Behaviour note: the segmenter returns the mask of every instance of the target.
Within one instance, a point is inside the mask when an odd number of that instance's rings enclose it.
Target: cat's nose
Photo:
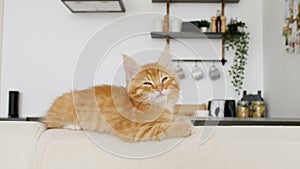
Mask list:
[[[161,94],[162,94],[162,89],[163,91],[162,87],[157,87],[157,91]]]

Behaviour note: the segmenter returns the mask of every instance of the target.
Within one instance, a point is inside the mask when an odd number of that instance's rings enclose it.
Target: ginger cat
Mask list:
[[[49,128],[64,128],[76,130],[84,130],[111,134],[117,136],[123,140],[132,142],[154,140],[162,140],[166,138],[179,137],[185,137],[191,135],[192,124],[188,119],[176,116],[173,113],[176,100],[179,98],[179,81],[175,73],[172,69],[170,56],[162,55],[159,59],[157,63],[152,63],[141,66],[136,63],[132,58],[124,55],[124,67],[126,75],[127,83],[126,87],[122,87],[105,85],[97,86],[84,90],[76,91],[64,94],[56,99],[43,120]]]

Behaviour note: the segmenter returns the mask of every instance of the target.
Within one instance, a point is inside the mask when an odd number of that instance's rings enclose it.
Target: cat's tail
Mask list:
[[[58,122],[58,121],[53,118],[54,117],[49,116],[49,112],[48,111],[47,115],[39,120],[40,122],[45,124],[48,129],[55,128],[61,128],[64,126]]]
[[[77,116],[75,112],[73,102],[72,95],[71,93],[67,93],[57,98],[52,105],[48,111],[44,118],[41,119],[41,122],[46,124],[48,128],[62,128],[66,125],[71,124],[77,124]]]

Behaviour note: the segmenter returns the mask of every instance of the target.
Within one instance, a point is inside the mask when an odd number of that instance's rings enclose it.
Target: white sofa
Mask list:
[[[66,130],[59,129],[47,130],[42,123],[34,122],[1,122],[0,123],[0,169],[97,169],[101,168],[118,169],[139,169],[143,168],[150,169],[180,169],[184,168],[191,169],[256,169],[300,169],[299,159],[300,149],[300,127],[266,126],[218,126],[217,128],[211,127],[194,127],[192,136],[182,140],[178,139],[171,139],[160,142],[125,143],[109,135]],[[199,144],[199,138],[206,140],[206,142]],[[144,157],[148,155],[153,157]],[[210,137],[202,137],[206,135]]]

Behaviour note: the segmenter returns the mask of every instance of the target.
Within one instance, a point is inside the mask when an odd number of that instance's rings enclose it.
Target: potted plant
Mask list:
[[[210,22],[206,20],[201,20],[199,23],[199,28],[200,28],[202,32],[207,32],[207,31],[210,26]]]
[[[224,35],[225,41],[225,48],[228,52],[228,50],[233,50],[235,55],[233,61],[233,65],[230,67],[229,74],[232,77],[231,82],[235,88],[235,90],[239,96],[241,94],[240,93],[243,88],[243,84],[245,71],[245,67],[247,63],[248,49],[249,49],[250,33],[246,31],[246,27],[247,29],[246,23],[241,21],[231,19],[230,23],[227,25],[227,29]]]

